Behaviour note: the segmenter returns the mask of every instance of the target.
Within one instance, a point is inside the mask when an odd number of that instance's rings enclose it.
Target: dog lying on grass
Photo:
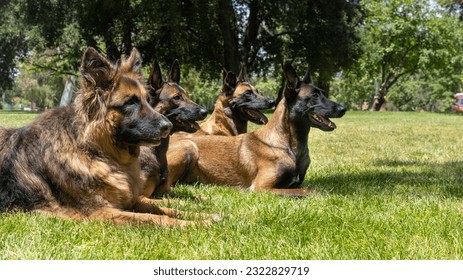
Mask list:
[[[203,107],[190,100],[188,92],[179,85],[180,79],[180,67],[177,59],[172,65],[166,82],[163,80],[159,64],[155,63],[152,71],[148,80],[148,84],[150,88],[149,92],[151,97],[150,103],[156,112],[160,113],[167,117],[172,124],[171,134],[178,132],[192,133],[198,131],[200,128],[197,122],[204,119],[207,115],[208,111]],[[154,147],[142,147],[140,155],[141,173],[142,179],[145,183],[143,194],[145,197],[158,196],[158,193],[162,192],[162,185],[166,182],[168,172],[166,155],[169,145],[170,135],[161,140],[161,145]]]
[[[168,183],[170,187],[178,181],[189,184],[197,182],[209,184],[229,185],[249,189],[253,191],[271,191],[277,194],[296,196],[306,196],[310,190],[306,188],[298,188],[303,181],[310,162],[308,143],[309,131],[313,127],[326,131],[333,131],[337,127],[329,118],[341,117],[346,113],[346,108],[328,99],[323,91],[311,84],[309,70],[301,81],[290,63],[286,63],[283,68],[286,81],[283,96],[269,122],[263,127],[253,132],[238,135],[233,137],[208,135],[204,136],[196,136],[176,142],[171,148],[173,153],[168,157],[169,173]]]
[[[141,198],[144,185],[140,177],[139,153],[142,146],[157,146],[171,131],[172,125],[167,118],[154,111],[148,102],[149,95],[141,73],[141,57],[137,50],[133,49],[129,57],[118,64],[112,63],[93,48],[88,48],[83,55],[80,69],[81,73],[80,90],[77,95],[74,104],[47,111],[31,124],[21,128],[0,128],[0,211],[35,211],[62,218],[97,220],[98,219],[111,221],[117,224],[136,223],[182,226],[211,223],[207,220],[198,222],[181,220],[176,218],[181,212],[176,210],[158,207],[149,200]]]

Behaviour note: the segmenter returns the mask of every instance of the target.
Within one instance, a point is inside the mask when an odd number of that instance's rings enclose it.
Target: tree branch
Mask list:
[[[31,63],[32,66],[42,69],[51,71],[57,73],[55,74],[63,75],[78,76],[78,74],[72,72],[66,71],[56,68],[49,66],[47,66],[35,63]]]

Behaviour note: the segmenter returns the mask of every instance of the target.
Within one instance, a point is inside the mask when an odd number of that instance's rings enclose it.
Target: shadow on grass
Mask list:
[[[420,161],[412,161],[390,160],[379,159],[375,161],[369,169],[362,171],[357,170],[349,173],[340,173],[335,175],[321,176],[314,178],[310,178],[305,182],[309,187],[313,187],[321,191],[326,191],[330,193],[346,195],[361,194],[386,194],[405,193],[419,196],[433,194],[448,197],[463,198],[463,161],[454,161],[442,163],[431,163]]]

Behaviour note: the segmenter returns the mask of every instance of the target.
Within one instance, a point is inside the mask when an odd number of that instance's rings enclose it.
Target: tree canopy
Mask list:
[[[316,83],[339,100],[354,108],[360,103],[376,96],[375,110],[387,99],[391,108],[410,109],[422,106],[414,103],[413,97],[428,92],[422,99],[426,108],[437,108],[430,105],[443,100],[447,102],[452,93],[458,90],[462,82],[461,35],[461,0],[430,0],[334,0],[328,1],[310,0],[306,1],[286,0],[183,0],[161,1],[137,0],[8,0],[0,2],[0,11],[5,19],[0,24],[0,89],[11,89],[19,73],[45,73],[48,82],[65,81],[65,76],[76,75],[82,52],[88,46],[95,47],[116,62],[136,46],[140,51],[147,69],[155,61],[169,66],[175,58],[180,61],[185,77],[194,80],[197,89],[207,90],[207,86],[197,84],[203,81],[220,80],[224,68],[238,73],[241,64],[245,65],[251,76],[263,77],[266,88],[270,88],[267,78],[280,87],[282,82],[281,65],[288,59],[301,73],[310,65]],[[55,95],[45,100],[58,100]],[[218,92],[211,88],[213,96]]]
[[[418,107],[413,98],[434,87],[433,94],[439,93],[440,98],[446,99],[461,86],[461,74],[462,26],[458,18],[439,6],[427,0],[391,0],[385,1],[361,0],[365,13],[364,25],[359,27],[359,33],[361,38],[362,54],[354,66],[343,72],[343,79],[341,87],[351,86],[355,98],[366,100],[372,99],[372,110],[380,110],[384,105],[389,93],[400,81],[400,87],[407,93],[403,95],[396,89],[391,97],[399,105],[406,106],[405,102],[410,102]],[[417,87],[417,80],[422,82],[423,87]],[[405,86],[407,82],[414,83],[414,86]],[[412,88],[417,92],[408,92]],[[426,97],[430,101],[435,99]]]
[[[132,47],[137,47],[143,55],[144,61],[149,64],[156,59],[167,63],[177,58],[182,62],[214,76],[220,75],[223,68],[238,72],[242,63],[252,72],[266,74],[271,67],[279,67],[285,59],[309,63],[327,82],[335,72],[350,65],[357,55],[357,39],[354,29],[359,21],[359,5],[355,1],[335,0],[331,1],[233,0],[204,1],[194,0],[155,1],[139,0],[48,0],[30,1],[18,0],[20,9],[24,14],[25,23],[36,27],[45,40],[47,48],[60,48],[67,57],[75,57],[83,45],[96,47],[115,60],[128,53]],[[72,39],[66,34],[73,31]]]

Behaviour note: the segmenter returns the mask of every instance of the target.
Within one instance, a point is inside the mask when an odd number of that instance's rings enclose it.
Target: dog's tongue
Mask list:
[[[258,110],[246,109],[244,109],[245,113],[250,117],[249,120],[257,124],[265,124],[268,122],[268,118],[262,113]]]
[[[314,112],[311,114],[314,119],[319,122],[324,124],[330,128],[332,129],[336,129],[337,128],[336,124],[329,119],[322,116]]]

